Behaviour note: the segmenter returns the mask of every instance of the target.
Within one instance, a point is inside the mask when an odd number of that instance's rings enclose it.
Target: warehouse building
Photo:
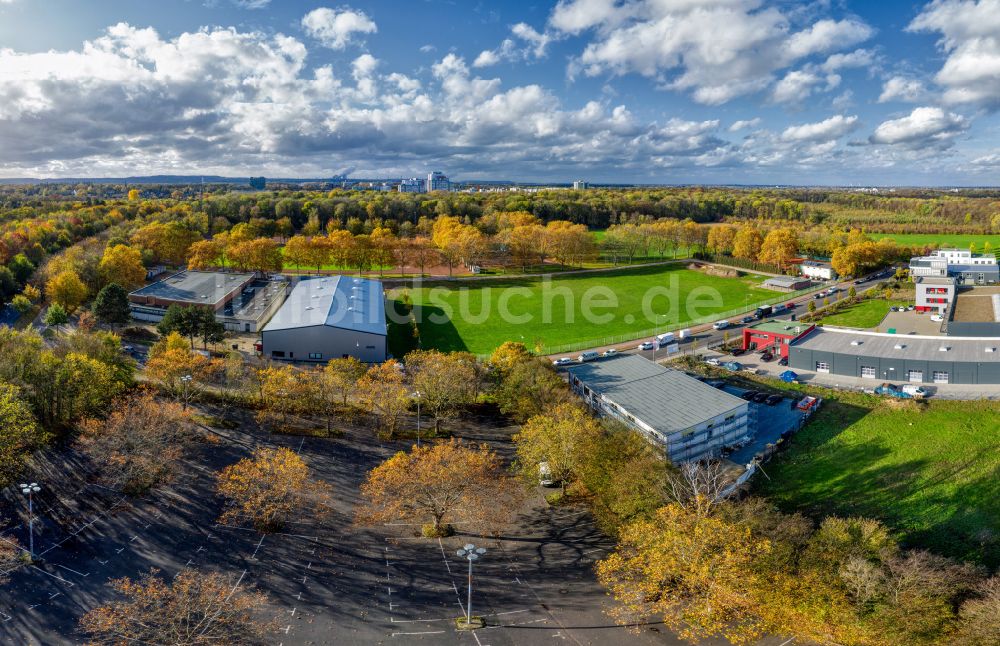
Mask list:
[[[766,279],[762,284],[762,287],[777,291],[792,292],[807,288],[812,284],[811,280],[806,278],[785,276],[779,276]]]
[[[366,363],[380,363],[387,359],[387,331],[383,288],[380,281],[342,276],[326,277],[300,280],[295,286],[281,308],[264,328],[261,336],[260,349],[265,358],[306,362],[325,362],[331,359],[352,356]]]
[[[286,282],[258,280],[253,273],[206,272],[185,270],[132,292],[128,297],[132,316],[135,320],[153,323],[161,322],[171,304],[183,307],[197,306],[211,309],[227,331],[257,333],[283,303],[287,290]]]
[[[723,447],[735,445],[750,438],[749,403],[679,371],[668,369],[637,355],[619,355],[571,367],[568,371],[570,386],[597,413],[611,417],[640,432],[653,443],[664,449],[672,462],[677,463],[719,456]]]
[[[1000,384],[1000,339],[993,337],[968,337],[900,335],[825,327],[815,329],[789,346],[789,367],[796,370],[868,379],[874,382],[899,381],[917,383]]]

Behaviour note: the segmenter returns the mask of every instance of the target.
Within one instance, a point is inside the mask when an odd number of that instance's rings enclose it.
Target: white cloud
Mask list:
[[[901,76],[893,76],[884,82],[882,91],[878,99],[878,103],[884,103],[892,101],[915,102],[922,100],[926,96],[926,91],[922,82],[918,80]]]
[[[727,131],[731,132],[735,132],[746,129],[755,128],[761,123],[761,119],[758,117],[747,120],[738,120],[731,124]]]
[[[835,20],[825,18],[796,31],[790,18],[775,6],[764,6],[761,0],[682,0],[675,2],[656,0],[562,0],[550,15],[549,26],[563,33],[572,34],[593,31],[595,36],[567,70],[571,79],[580,73],[588,75],[637,73],[657,80],[662,88],[690,91],[696,101],[706,104],[720,104],[739,96],[760,91],[771,85],[777,73],[807,58],[830,54],[855,45],[871,37],[874,30],[857,19]],[[831,69],[855,62],[844,57],[830,61]]]
[[[264,8],[270,4],[271,0],[231,0],[233,4],[246,9],[260,9]],[[1,3],[5,0],[0,0]]]
[[[901,145],[911,147],[932,147],[938,149],[950,147],[955,137],[963,133],[968,127],[968,121],[960,115],[948,112],[938,107],[917,107],[907,116],[886,121],[879,125],[869,139],[872,144]]]
[[[790,72],[775,85],[771,97],[775,103],[799,103],[811,94],[814,87],[822,82],[822,78],[814,73],[804,70],[796,70]]]
[[[874,54],[869,50],[861,48],[852,52],[832,54],[827,59],[820,67],[824,72],[834,72],[841,69],[849,68],[866,67],[871,65],[875,62]]]
[[[337,50],[343,49],[353,42],[355,35],[377,33],[377,24],[363,12],[349,8],[344,8],[337,10],[326,8],[318,8],[305,15],[302,19],[301,24],[305,32],[310,36],[321,42],[326,47]]]
[[[796,142],[826,142],[834,140],[858,128],[858,117],[854,115],[850,116],[836,115],[820,122],[790,126],[782,132],[781,139],[785,141]]]
[[[546,56],[548,46],[554,37],[549,33],[542,33],[525,23],[518,23],[511,27],[512,38],[505,39],[498,48],[491,50],[484,50],[477,57],[473,63],[473,67],[485,67],[495,65],[503,61],[513,62],[538,59]]]
[[[940,48],[948,55],[945,62],[935,76],[935,81],[946,89],[943,96],[945,102],[953,104],[971,103],[984,105],[990,108],[1000,108],[1000,0],[935,0],[927,5],[924,9],[910,24],[907,29],[911,31],[941,32]]]

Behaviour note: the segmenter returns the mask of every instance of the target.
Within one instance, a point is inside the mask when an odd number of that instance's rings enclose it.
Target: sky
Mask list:
[[[867,1],[715,0],[355,0],[346,4],[266,0],[0,0],[0,177],[99,177],[163,174],[289,177],[410,177],[441,170],[456,180],[488,179],[547,182],[851,185],[1000,185],[1000,0]]]

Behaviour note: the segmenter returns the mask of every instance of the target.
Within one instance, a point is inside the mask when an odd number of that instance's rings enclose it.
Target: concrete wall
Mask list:
[[[366,363],[380,363],[385,361],[387,356],[386,337],[384,336],[325,326],[313,326],[300,328],[266,331],[262,332],[263,357],[269,359],[286,360],[321,363],[333,358],[340,358],[345,355],[353,356]],[[310,359],[310,353],[321,353],[322,358]],[[282,352],[284,356],[275,356],[273,352]]]
[[[875,358],[849,354],[817,351],[791,345],[789,356],[789,367],[794,370],[816,372],[816,362],[824,362],[830,365],[830,374],[861,378],[862,366],[870,366],[875,368],[875,377],[870,379],[873,386],[885,381],[904,383],[908,381],[907,376],[910,370],[919,370],[924,374],[921,383],[932,384],[934,371],[947,372],[949,376],[948,383],[963,384],[1000,384],[1000,361],[974,362],[912,360],[903,358]]]

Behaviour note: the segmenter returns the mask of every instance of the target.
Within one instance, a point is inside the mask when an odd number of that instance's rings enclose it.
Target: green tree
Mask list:
[[[68,316],[64,307],[57,302],[50,305],[43,320],[44,324],[50,326],[57,326],[65,324],[68,322]]]
[[[22,316],[32,309],[32,303],[27,297],[22,294],[18,294],[12,299],[11,303],[15,310]]]
[[[31,450],[44,442],[45,435],[38,426],[29,405],[21,398],[19,389],[8,383],[0,381],[0,486],[6,486],[17,476]]]
[[[93,312],[99,322],[109,325],[114,328],[120,325],[126,325],[131,319],[131,315],[126,290],[117,283],[113,282],[102,288],[95,299],[93,306]]]

